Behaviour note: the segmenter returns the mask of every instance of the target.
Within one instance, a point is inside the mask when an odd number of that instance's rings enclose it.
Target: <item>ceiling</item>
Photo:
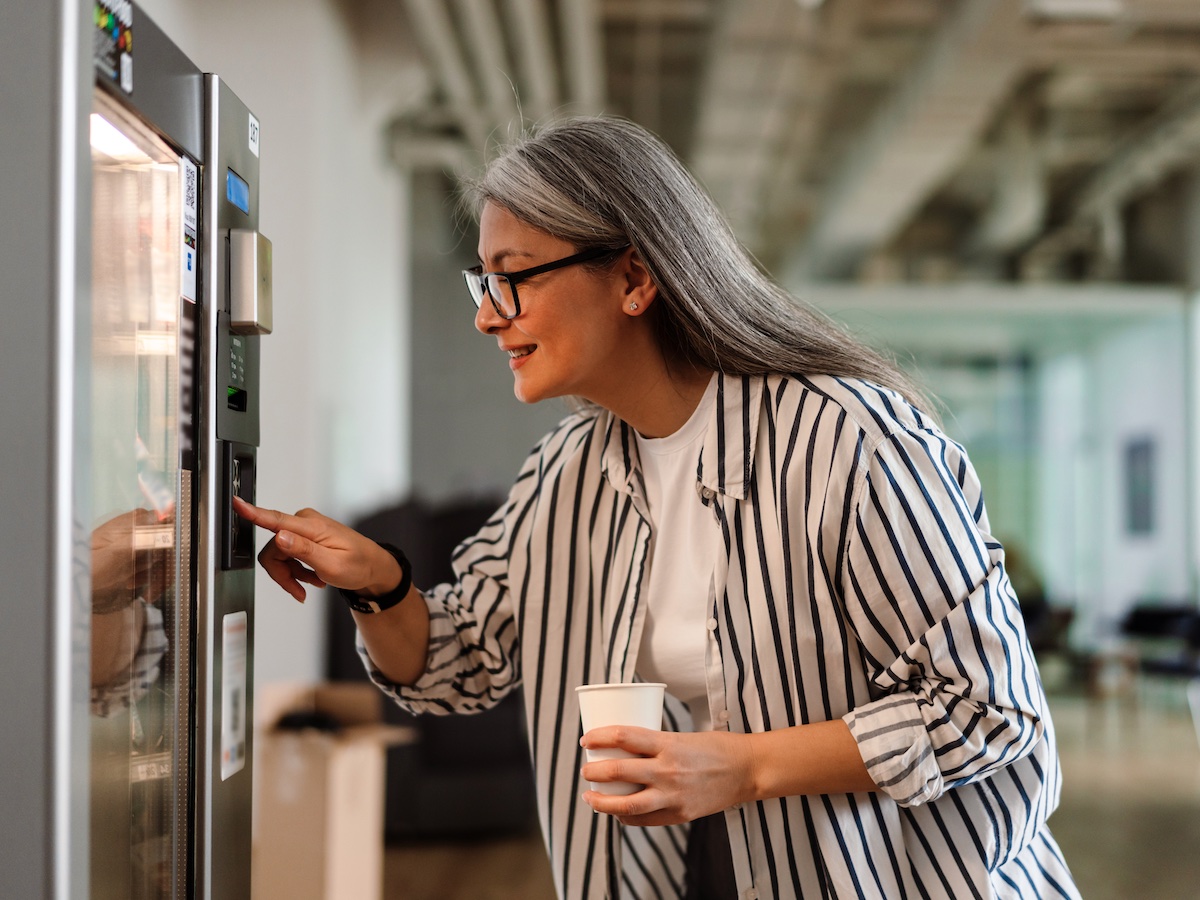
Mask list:
[[[1180,178],[1200,160],[1200,1],[1185,0],[405,0],[404,10],[429,74],[429,95],[395,122],[394,155],[409,165],[469,166],[515,123],[566,113],[605,111],[630,116],[663,136],[711,191],[745,242],[769,270],[792,278],[868,282],[1093,279],[1169,280],[1179,274],[1154,262],[1154,234],[1176,232],[1188,195]]]

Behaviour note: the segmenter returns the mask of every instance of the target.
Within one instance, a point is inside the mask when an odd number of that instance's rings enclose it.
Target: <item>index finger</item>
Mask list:
[[[318,529],[313,521],[271,509],[258,507],[235,495],[233,502],[235,513],[255,525],[276,534],[285,529],[306,538],[315,539],[318,535]]]

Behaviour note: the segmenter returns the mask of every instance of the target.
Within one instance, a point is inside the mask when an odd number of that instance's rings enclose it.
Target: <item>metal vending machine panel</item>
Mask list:
[[[271,244],[259,232],[259,122],[217,75],[205,78],[206,160],[204,228],[213,251],[205,264],[203,343],[209,350],[202,363],[209,389],[202,403],[203,441],[211,453],[199,480],[202,508],[197,615],[197,673],[204,673],[197,695],[196,898],[249,897],[252,778],[253,640],[254,530],[232,513],[232,497],[255,501],[256,455],[259,438],[259,336],[271,330]]]

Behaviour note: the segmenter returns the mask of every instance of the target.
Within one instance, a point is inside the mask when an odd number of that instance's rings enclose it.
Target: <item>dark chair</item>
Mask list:
[[[390,702],[385,704],[385,721],[416,727],[419,737],[413,745],[388,749],[385,818],[388,838],[436,837],[526,831],[536,823],[532,771],[525,739],[523,704],[518,690],[492,709],[472,716],[411,715]],[[354,524],[357,529],[369,537],[401,546],[411,561],[417,586],[431,586],[452,579],[451,556],[456,545],[477,531],[502,502],[502,498],[474,498],[434,505],[415,500],[378,512]],[[355,648],[355,625],[341,601],[329,603],[328,676],[334,680],[357,680],[367,678]]]
[[[1064,654],[1069,652],[1068,635],[1075,616],[1075,609],[1065,606],[1052,606],[1044,602],[1038,603],[1030,603],[1022,602],[1020,606],[1031,648],[1038,657],[1055,653]]]
[[[1200,609],[1190,604],[1182,603],[1170,604],[1140,603],[1133,607],[1121,622],[1121,634],[1134,640],[1138,649],[1138,670],[1148,675],[1176,678],[1186,681],[1186,693],[1198,742],[1200,739]]]

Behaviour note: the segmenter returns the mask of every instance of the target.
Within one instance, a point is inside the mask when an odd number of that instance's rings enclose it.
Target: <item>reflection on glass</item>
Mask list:
[[[179,466],[180,402],[179,373],[180,268],[182,232],[180,159],[156,136],[97,91],[92,122],[93,198],[92,420],[93,499],[92,560],[92,748],[91,771],[92,897],[137,900],[179,896],[181,803],[179,785],[180,751],[188,736],[178,733],[179,700],[175,658],[180,607],[190,602],[179,575],[182,508],[186,509]]]

